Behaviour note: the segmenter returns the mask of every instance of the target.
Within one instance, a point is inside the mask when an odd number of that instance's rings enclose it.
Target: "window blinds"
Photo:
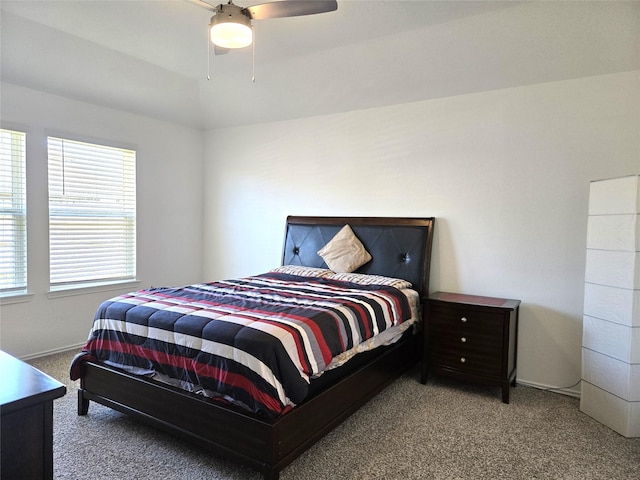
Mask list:
[[[26,219],[25,151],[26,135],[22,132],[0,129],[0,293],[26,290],[27,284]]]
[[[136,208],[135,151],[49,137],[48,143],[49,192],[50,287],[64,287],[72,285],[133,279],[136,274]]]

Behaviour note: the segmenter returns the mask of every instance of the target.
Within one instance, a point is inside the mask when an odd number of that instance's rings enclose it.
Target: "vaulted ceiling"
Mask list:
[[[252,47],[217,56],[208,53],[207,26],[212,13],[194,0],[117,1],[81,0],[14,1],[0,0],[1,26],[0,74],[2,81],[126,111],[205,129],[297,118],[566,79],[640,69],[640,1],[578,2],[338,0],[338,11],[318,15],[255,21],[255,82],[252,82]],[[239,0],[234,3],[244,7],[262,2]]]

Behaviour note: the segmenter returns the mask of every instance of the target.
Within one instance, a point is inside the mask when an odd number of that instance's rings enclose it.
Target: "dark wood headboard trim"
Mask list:
[[[398,217],[340,217],[306,216],[288,216],[287,220],[282,259],[282,264],[294,264],[317,267],[326,267],[325,262],[316,254],[344,225],[349,224],[374,259],[360,268],[356,272],[391,276],[409,280],[424,299],[428,297],[432,242],[435,221],[433,217],[420,218]]]

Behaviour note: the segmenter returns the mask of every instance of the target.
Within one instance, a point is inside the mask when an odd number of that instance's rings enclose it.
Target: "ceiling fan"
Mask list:
[[[209,25],[210,39],[214,45],[216,54],[225,54],[231,49],[242,48],[253,44],[253,29],[251,20],[257,20],[318,14],[337,10],[337,0],[285,0],[266,3],[245,7],[236,6],[231,0],[226,3],[215,6],[204,0],[191,0],[201,5],[206,4],[214,13]]]

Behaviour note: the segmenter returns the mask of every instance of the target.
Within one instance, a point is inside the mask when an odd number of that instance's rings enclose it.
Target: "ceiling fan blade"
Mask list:
[[[210,11],[213,11],[220,2],[216,0],[212,2],[212,0],[207,1],[205,0],[186,0],[186,1],[195,5],[199,7],[204,8]]]
[[[285,0],[255,5],[244,9],[252,19],[264,19],[308,15],[322,13],[337,10],[337,0]]]

